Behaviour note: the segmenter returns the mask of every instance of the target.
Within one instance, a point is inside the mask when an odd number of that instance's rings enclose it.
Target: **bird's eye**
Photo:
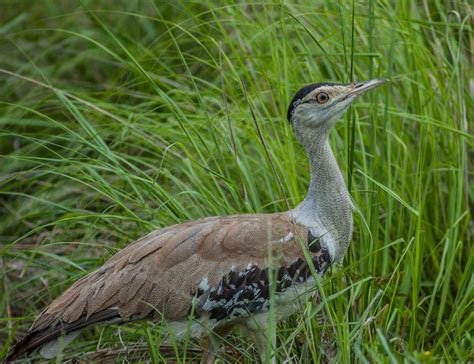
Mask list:
[[[329,95],[328,94],[324,92],[321,92],[316,95],[316,99],[318,103],[322,104],[326,103],[329,99]]]

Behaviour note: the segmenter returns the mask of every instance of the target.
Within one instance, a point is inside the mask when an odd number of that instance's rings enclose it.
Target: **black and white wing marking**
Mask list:
[[[210,319],[220,321],[245,316],[268,309],[270,304],[270,286],[272,279],[275,283],[275,294],[281,294],[291,287],[303,284],[312,276],[312,268],[318,275],[323,275],[333,262],[327,249],[322,247],[318,240],[308,232],[308,241],[312,267],[310,267],[304,258],[299,258],[288,266],[282,266],[277,269],[263,268],[253,265],[242,271],[231,271],[223,277],[217,287],[205,290],[199,289],[196,293],[196,304],[194,308],[194,315],[197,319],[206,313]],[[273,280],[268,274],[273,274]]]

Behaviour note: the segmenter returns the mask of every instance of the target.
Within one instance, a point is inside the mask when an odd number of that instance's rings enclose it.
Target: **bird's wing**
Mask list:
[[[48,339],[55,335],[51,332],[73,332],[91,324],[139,319],[152,316],[156,319],[163,318],[169,321],[185,319],[191,311],[197,301],[196,315],[207,313],[211,318],[222,319],[229,315],[234,308],[242,308],[253,311],[263,307],[254,303],[268,293],[270,272],[277,273],[277,290],[283,291],[296,279],[304,280],[311,274],[302,248],[316,241],[307,228],[295,223],[287,213],[278,213],[206,218],[173,226],[153,232],[118,252],[100,268],[79,280],[48,306],[40,315],[31,328],[30,333],[45,333]],[[329,253],[318,244],[309,246],[309,253],[318,272],[323,273],[330,264]],[[36,347],[48,341],[40,340]],[[232,306],[226,305],[232,299]]]

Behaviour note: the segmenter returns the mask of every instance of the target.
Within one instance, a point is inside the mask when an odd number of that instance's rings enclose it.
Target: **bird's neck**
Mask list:
[[[304,224],[310,226],[315,233],[323,236],[322,241],[327,243],[333,255],[334,260],[341,261],[343,256],[352,237],[352,229],[353,225],[351,200],[342,175],[334,155],[329,145],[327,137],[316,137],[304,144],[310,161],[311,169],[311,180],[307,196],[295,210]]]

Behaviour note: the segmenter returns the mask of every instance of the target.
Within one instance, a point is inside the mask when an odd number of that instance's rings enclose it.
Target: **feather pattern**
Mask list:
[[[186,320],[192,310],[193,300],[197,297],[196,318],[204,315],[213,320],[229,320],[263,310],[268,306],[269,284],[269,273],[276,273],[277,293],[285,290],[299,277],[307,278],[309,270],[304,257],[303,248],[308,246],[308,238],[311,234],[307,227],[294,222],[289,213],[275,213],[206,218],[172,226],[151,233],[120,251],[100,268],[77,281],[42,312],[31,328],[29,333],[16,347],[24,349],[12,352],[11,357],[21,352],[30,351],[56,338],[62,333],[67,334],[87,326],[103,322],[120,322],[148,318],[155,320],[179,321]],[[331,257],[321,249],[312,249],[313,263],[320,255],[325,255],[325,263],[315,267],[320,274],[330,265]],[[204,278],[206,290],[200,289]],[[272,259],[269,259],[269,246]]]

